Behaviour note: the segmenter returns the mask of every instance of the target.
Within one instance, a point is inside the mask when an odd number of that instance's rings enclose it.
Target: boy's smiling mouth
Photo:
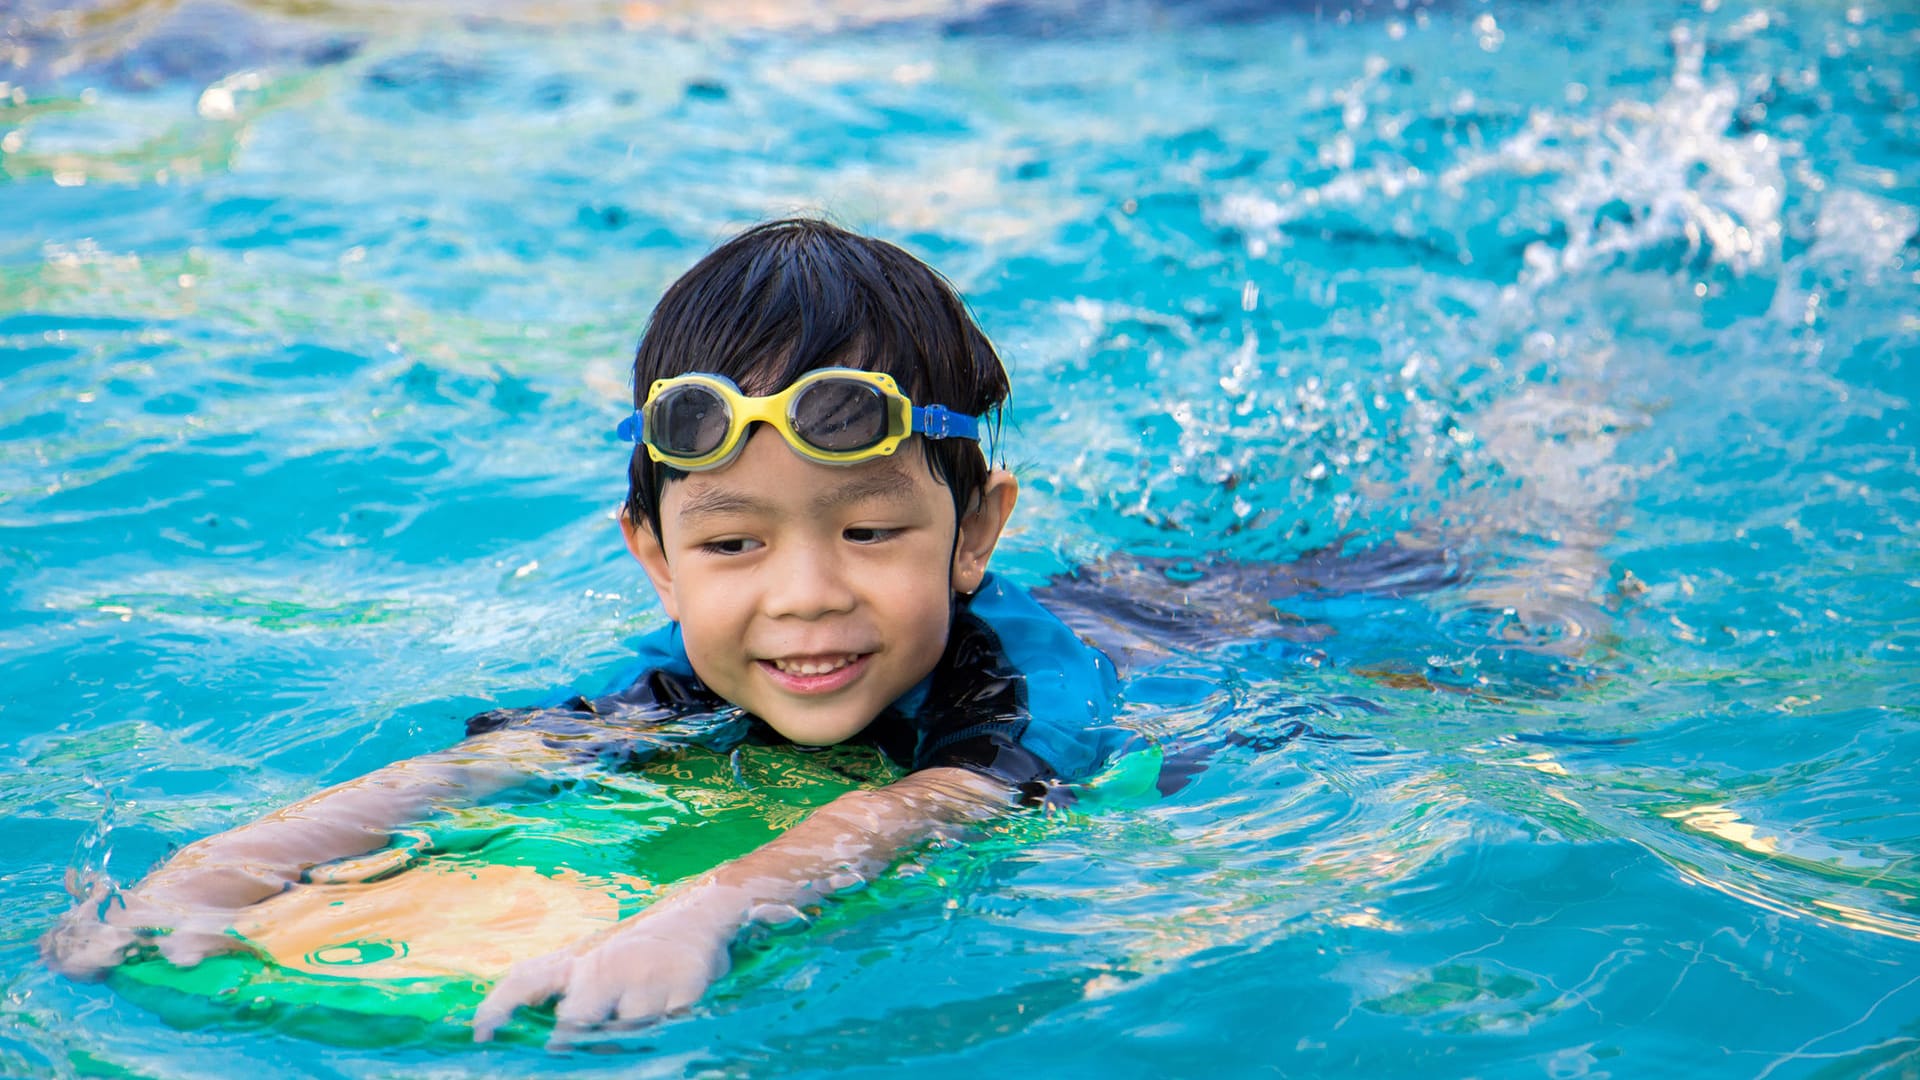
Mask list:
[[[803,693],[825,693],[840,689],[853,681],[863,672],[872,653],[839,653],[762,659],[757,664],[776,683],[789,691]]]
[[[806,676],[823,675],[850,665],[861,658],[859,653],[815,658],[776,658],[768,661],[784,673]]]

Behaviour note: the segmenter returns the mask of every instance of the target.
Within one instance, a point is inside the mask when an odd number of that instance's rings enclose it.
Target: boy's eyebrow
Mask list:
[[[914,484],[905,471],[892,462],[864,469],[847,481],[817,494],[811,501],[811,510],[821,513],[869,500],[908,501],[914,496]],[[720,486],[701,486],[689,492],[680,510],[681,517],[692,518],[738,514],[762,514],[775,512],[776,508],[767,501]]]
[[[681,516],[692,518],[733,514],[750,514],[770,510],[769,505],[761,500],[720,487],[702,487],[688,494],[680,512]]]
[[[822,512],[869,500],[903,501],[912,499],[914,486],[911,479],[903,469],[892,461],[866,468],[845,483],[816,495],[813,501],[814,510]]]

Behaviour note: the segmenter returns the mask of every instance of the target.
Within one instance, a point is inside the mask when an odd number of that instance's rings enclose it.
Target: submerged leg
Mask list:
[[[1454,586],[1463,580],[1460,562],[1447,548],[1385,545],[1350,551],[1342,541],[1282,564],[1242,562],[1222,557],[1200,561],[1115,554],[1068,574],[1056,575],[1034,595],[1061,619],[1127,670],[1165,659],[1176,649],[1199,649],[1249,638],[1275,638],[1305,643],[1330,637],[1333,627],[1311,622],[1275,603],[1291,597],[1327,597],[1363,594],[1390,597],[1419,595]]]

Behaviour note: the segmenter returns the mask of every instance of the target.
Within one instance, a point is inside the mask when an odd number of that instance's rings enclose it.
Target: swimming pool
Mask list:
[[[1902,1075],[1920,1064],[1919,471],[1914,413],[1920,322],[1920,16],[1898,3],[1369,4],[1295,9],[1217,4],[996,5],[734,27],[649,5],[463,15],[359,6],[10,11],[0,77],[0,820],[0,1075],[228,1075],[246,1067],[312,1074],[976,1072],[1013,1065],[1116,1076],[1199,1073]],[[657,291],[735,225],[809,207],[904,243],[953,277],[1007,355],[1016,388],[1006,449],[1027,490],[1000,568],[1027,582],[1116,553],[1283,561],[1328,544],[1440,537],[1462,549],[1483,585],[1417,601],[1346,598],[1278,604],[1303,641],[1224,640],[1144,672],[1127,686],[1127,721],[1172,740],[1315,729],[1267,753],[1235,747],[1176,799],[1082,816],[924,861],[936,889],[838,909],[744,964],[695,1015],[657,1028],[642,1055],[548,1059],[527,1049],[337,1048],[246,1025],[178,1032],[102,988],[53,979],[33,956],[72,866],[129,879],[176,845],[455,736],[464,715],[612,679],[629,640],[661,619],[606,515],[621,494],[622,362]]]

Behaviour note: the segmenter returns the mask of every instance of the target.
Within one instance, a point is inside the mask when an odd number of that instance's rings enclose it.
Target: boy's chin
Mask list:
[[[867,727],[873,718],[868,716],[858,720],[827,720],[811,717],[800,719],[786,717],[761,717],[777,734],[799,746],[823,747],[840,744],[856,736]]]
[[[792,702],[768,702],[765,711],[749,709],[778,734],[794,744],[804,746],[831,746],[844,742],[860,734],[884,708],[856,701],[836,702],[833,707],[795,708]]]

